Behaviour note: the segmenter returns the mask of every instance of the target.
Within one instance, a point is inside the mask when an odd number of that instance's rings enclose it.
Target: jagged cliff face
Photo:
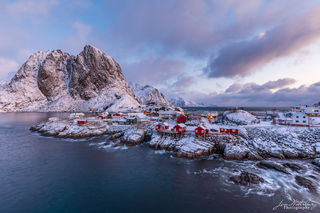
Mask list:
[[[90,46],[85,46],[83,51],[75,57],[60,50],[48,51],[41,51],[34,54],[26,61],[9,83],[0,88],[0,111],[88,111],[93,108],[98,109],[105,109],[117,111],[120,108],[134,108],[141,107],[132,90],[124,78],[122,71],[118,63],[113,59],[94,47]]]
[[[122,87],[130,95],[134,97],[134,93],[127,83],[124,77],[121,69],[118,63],[114,61],[111,57],[104,54],[99,50],[95,48],[91,48],[90,46],[86,46],[82,52],[78,55],[76,59],[71,73],[70,84],[70,91],[73,97],[79,97],[83,99],[87,100],[94,97],[106,88],[115,87]]]
[[[131,84],[131,88],[132,87],[135,94],[141,104],[146,105],[168,106],[174,106],[171,102],[167,100],[165,96],[157,89],[149,85],[143,86],[142,86],[138,84]]]

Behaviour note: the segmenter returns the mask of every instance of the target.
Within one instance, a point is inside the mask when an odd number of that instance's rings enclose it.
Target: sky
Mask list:
[[[77,55],[87,43],[95,46],[114,58],[120,64],[127,80],[131,82],[155,86],[168,97],[173,98],[179,97],[208,105],[229,106],[293,106],[299,104],[313,104],[320,100],[320,0],[165,0],[98,0],[94,1],[74,0],[0,0],[0,80],[9,80],[30,55],[39,50],[49,50],[58,49]]]

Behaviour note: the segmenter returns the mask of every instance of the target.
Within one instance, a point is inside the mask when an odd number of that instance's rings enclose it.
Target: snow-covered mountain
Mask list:
[[[173,106],[173,104],[157,89],[149,85],[147,85],[143,86],[136,83],[135,84],[131,83],[130,85],[132,88],[136,96],[141,104],[146,105],[168,106]]]
[[[88,45],[76,57],[60,50],[46,51],[40,51],[31,55],[14,76],[9,83],[0,87],[0,111],[88,111],[91,109],[106,109],[109,111],[115,111],[121,108],[137,108],[141,106],[134,93],[126,81],[119,65],[115,60],[98,49]]]
[[[171,98],[170,101],[177,106],[182,107],[196,107],[205,106],[202,104],[200,104],[193,101],[184,99],[180,97],[176,97],[178,98]]]

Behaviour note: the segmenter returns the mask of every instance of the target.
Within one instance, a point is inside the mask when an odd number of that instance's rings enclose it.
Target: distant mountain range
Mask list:
[[[184,99],[180,97],[176,98],[171,98],[170,101],[175,105],[181,107],[204,107],[207,106],[202,103],[198,103],[194,101],[186,99]]]
[[[174,104],[169,101],[159,90],[149,85],[142,86],[142,85],[135,83],[130,83],[130,85],[134,92],[137,98],[141,104],[146,105],[168,106],[174,106]]]

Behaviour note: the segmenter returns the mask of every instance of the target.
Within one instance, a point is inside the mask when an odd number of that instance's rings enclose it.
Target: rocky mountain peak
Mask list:
[[[136,84],[131,83],[131,87],[132,87],[135,94],[141,104],[145,105],[149,105],[168,106],[173,106],[173,104],[168,100],[166,98],[159,90],[149,85],[142,86],[142,85],[135,83]]]
[[[126,91],[131,95],[134,96],[133,92],[125,80],[125,79],[120,66],[113,58],[107,55],[98,49],[89,45],[86,45],[81,53],[76,57],[75,61],[71,75],[70,81],[71,93],[74,97],[79,97],[83,99],[87,100],[97,95],[99,92],[108,87],[119,86],[123,86]]]
[[[139,107],[139,103],[130,87],[125,79],[120,66],[114,59],[93,46],[86,45],[83,50],[76,57],[60,50],[46,51],[40,51],[31,55],[18,71],[7,86],[0,88],[0,111],[87,111],[91,108],[97,108],[106,109],[110,107],[115,110],[119,107]]]

